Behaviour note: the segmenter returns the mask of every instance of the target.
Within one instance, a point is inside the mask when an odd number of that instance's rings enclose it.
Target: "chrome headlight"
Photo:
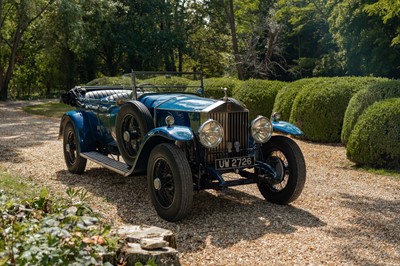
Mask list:
[[[202,145],[208,148],[213,148],[217,146],[221,143],[223,134],[223,129],[219,122],[218,122],[214,120],[210,119],[203,123],[199,129],[199,139]]]
[[[251,125],[251,132],[252,136],[256,142],[260,143],[264,143],[268,141],[271,137],[272,136],[273,128],[271,122],[266,117],[262,116],[259,116],[255,119],[254,119]]]

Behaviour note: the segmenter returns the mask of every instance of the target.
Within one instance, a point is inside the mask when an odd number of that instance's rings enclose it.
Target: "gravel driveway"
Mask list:
[[[90,203],[93,208],[115,225],[128,224],[142,224],[159,226],[176,232],[182,265],[347,265],[400,265],[400,178],[380,176],[355,170],[346,158],[344,147],[335,145],[323,145],[297,141],[305,156],[307,167],[307,179],[305,189],[299,199],[289,206],[278,206],[264,201],[255,185],[251,185],[233,188],[222,194],[210,191],[195,193],[193,211],[189,217],[179,223],[169,223],[159,218],[153,208],[148,194],[145,176],[131,177],[124,177],[89,162],[84,175],[72,175],[66,169],[62,153],[62,144],[58,137],[59,120],[25,114],[20,107],[28,102],[0,103],[0,166],[7,168],[10,172],[30,178],[38,184],[45,185],[51,192],[63,196],[67,187],[85,188],[91,195]]]

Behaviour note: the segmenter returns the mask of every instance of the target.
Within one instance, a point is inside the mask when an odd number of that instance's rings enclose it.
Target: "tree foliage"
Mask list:
[[[0,0],[0,83],[1,99],[55,93],[103,76],[116,76],[135,70],[202,71],[207,78],[229,76],[241,79],[257,78],[286,81],[309,77],[352,75],[367,75],[399,78],[400,46],[400,10],[398,1],[388,0],[345,0],[341,1],[323,0],[167,0],[35,0]]]

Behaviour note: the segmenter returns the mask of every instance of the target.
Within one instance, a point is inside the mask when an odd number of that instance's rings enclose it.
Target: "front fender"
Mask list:
[[[287,134],[294,135],[303,135],[303,133],[299,128],[292,124],[284,121],[274,121],[272,122],[273,130],[275,131]]]
[[[165,126],[164,127],[160,127],[152,129],[150,132],[148,132],[144,140],[145,141],[149,138],[153,137],[154,136],[160,136],[169,140],[178,141],[189,141],[193,139],[193,133],[192,129],[187,127],[181,126],[173,126],[169,127]]]
[[[89,120],[87,113],[80,110],[72,110],[65,113],[61,119],[59,135],[59,139],[61,139],[63,134],[66,123],[71,122],[76,130],[77,138],[79,145],[79,152],[91,151],[95,147],[91,140],[93,139]]]
[[[191,141],[194,137],[192,129],[187,127],[181,126],[175,126],[169,127],[163,126],[165,127],[161,127],[155,128],[148,132],[145,137],[140,148],[136,163],[134,164],[135,173],[144,172],[147,167],[148,159],[153,148],[159,144],[169,142],[182,141],[186,142],[187,141]]]

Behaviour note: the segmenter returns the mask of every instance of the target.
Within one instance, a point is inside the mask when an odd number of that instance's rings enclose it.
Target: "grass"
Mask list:
[[[59,103],[49,102],[50,103],[46,103],[40,104],[27,106],[23,108],[24,111],[28,113],[39,115],[48,116],[48,117],[61,118],[64,113],[74,108],[70,106],[63,103]]]
[[[400,179],[400,170],[396,170],[380,169],[375,169],[368,167],[361,167],[357,169],[359,169],[373,174],[387,176],[395,177]]]
[[[25,180],[21,177],[12,175],[8,173],[5,169],[0,167],[0,187],[4,192],[6,194],[13,197],[24,198],[28,198],[33,197],[36,193],[38,189],[36,188],[35,190],[35,185],[26,180]]]

